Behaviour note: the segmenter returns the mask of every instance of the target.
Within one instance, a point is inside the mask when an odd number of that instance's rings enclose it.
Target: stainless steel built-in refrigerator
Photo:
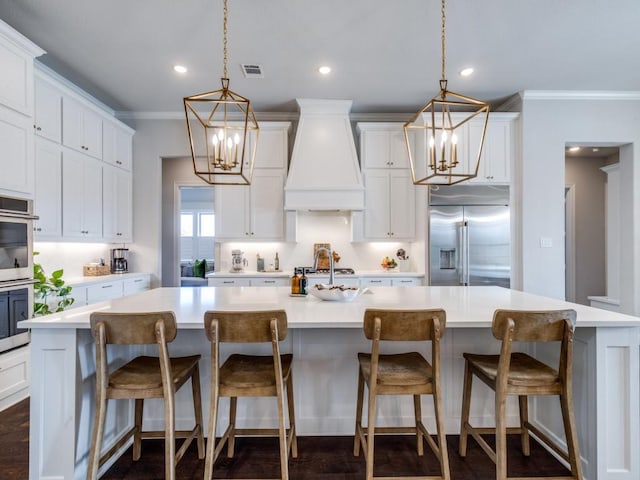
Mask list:
[[[456,186],[430,188],[430,284],[444,286],[467,285],[496,285],[510,288],[510,227],[509,190],[507,186],[454,185]]]

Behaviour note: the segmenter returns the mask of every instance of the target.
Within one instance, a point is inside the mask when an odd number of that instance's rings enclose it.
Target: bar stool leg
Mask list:
[[[506,434],[506,421],[505,417],[506,409],[506,396],[498,389],[495,395],[495,407],[496,429],[495,434],[496,452],[496,480],[506,480],[507,478]]]
[[[562,412],[565,434],[567,442],[567,448],[572,475],[574,475],[577,479],[582,480],[582,470],[575,425],[575,419],[572,404],[572,396],[570,393],[560,394],[560,400]]]
[[[279,385],[277,398],[278,410],[278,422],[279,442],[280,458],[281,480],[288,480],[288,451],[286,434],[285,415],[284,397],[282,389],[282,383],[277,381],[276,384]]]
[[[216,430],[216,423],[219,400],[218,388],[214,383],[215,379],[212,379],[212,383],[209,418],[208,432],[208,436],[206,444],[205,471],[204,476],[204,480],[211,480],[213,473],[213,467],[215,460]]]
[[[102,448],[102,442],[104,431],[104,427],[106,416],[106,405],[107,401],[106,396],[106,391],[97,386],[96,399],[96,404],[94,418],[94,425],[93,429],[87,474],[87,480],[96,480],[98,477],[98,473],[100,460],[100,456]]]
[[[287,383],[287,399],[289,419],[290,433],[292,437],[291,444],[291,456],[296,459],[298,455],[297,444],[297,433],[295,429],[295,422],[293,386],[292,373],[290,371]]]
[[[435,390],[433,396],[434,406],[439,450],[440,454],[441,474],[445,480],[450,480],[450,470],[448,456],[448,451],[446,437],[446,432],[443,418],[444,410],[442,406],[442,397],[439,386]]]
[[[360,432],[362,428],[362,414],[364,395],[364,378],[361,371],[359,369],[356,409],[355,429],[354,440],[354,448],[353,453],[355,457],[359,456],[361,443],[360,436]]]
[[[414,410],[415,418],[417,450],[418,456],[423,456],[424,452],[423,443],[423,435],[422,430],[418,427],[422,420],[421,407],[421,399],[420,395],[413,395],[414,405]]]
[[[164,399],[165,405],[165,478],[167,480],[175,480],[175,394],[173,391]]]
[[[235,428],[237,408],[237,397],[230,397],[229,412],[229,435],[227,443],[227,447],[228,449],[227,454],[228,458],[233,458],[234,454],[235,446]]]
[[[368,405],[366,447],[367,445],[366,460],[366,480],[373,480],[374,452],[375,421],[376,417],[376,403],[375,386],[373,390],[370,387],[369,392]]]
[[[528,396],[524,395],[519,395],[519,405],[520,421],[521,435],[522,451],[524,456],[530,456],[530,439],[529,432],[525,425],[528,421]]]
[[[470,407],[472,383],[472,375],[467,362],[465,359],[464,387],[463,385],[463,398],[461,414],[461,421],[459,443],[459,455],[462,457],[466,457],[468,432],[467,426],[469,421]]]
[[[199,369],[197,365],[191,377],[192,387],[192,392],[194,408],[194,414],[196,425],[200,427],[197,436],[198,459],[204,459],[205,455],[202,411],[201,390]]]
[[[142,423],[143,417],[144,403],[144,399],[135,399],[134,416],[134,421],[136,429],[134,434],[133,453],[133,460],[138,461],[141,456]]]

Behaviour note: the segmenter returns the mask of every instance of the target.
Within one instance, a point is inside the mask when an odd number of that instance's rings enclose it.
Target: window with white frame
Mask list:
[[[190,262],[199,259],[213,259],[215,230],[215,216],[213,211],[197,211],[199,210],[187,211],[183,210],[180,215],[180,246],[181,262]]]

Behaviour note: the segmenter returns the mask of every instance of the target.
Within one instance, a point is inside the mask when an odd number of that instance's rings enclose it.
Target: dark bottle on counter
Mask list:
[[[305,295],[307,294],[307,288],[308,280],[306,276],[306,269],[302,268],[302,275],[300,278],[300,292],[298,293]]]
[[[279,263],[279,259],[278,252],[276,252],[274,262],[274,269],[275,271],[279,271],[280,270]]]
[[[294,274],[292,278],[291,279],[291,294],[300,294],[300,277],[298,277],[297,272],[294,268]]]

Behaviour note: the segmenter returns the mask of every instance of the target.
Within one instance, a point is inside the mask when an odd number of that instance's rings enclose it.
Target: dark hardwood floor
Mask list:
[[[353,437],[299,437],[299,457],[290,461],[290,479],[295,480],[361,480],[365,474],[364,458],[352,456]],[[0,480],[24,480],[28,478],[28,432],[29,402],[26,400],[0,413]],[[214,478],[243,478],[268,477],[277,478],[279,474],[278,440],[269,438],[238,438],[236,445],[236,456],[232,460],[222,456],[215,465]],[[423,458],[416,455],[414,438],[406,436],[376,436],[375,474],[381,476],[416,475],[438,475],[438,464],[427,446]],[[127,479],[163,479],[163,440],[148,440],[143,443],[142,459],[136,463],[131,460],[131,449],[119,459],[102,478],[106,480]],[[566,475],[569,471],[539,445],[533,441],[529,459],[520,453],[519,436],[509,436],[509,476],[537,476]],[[489,480],[495,478],[495,469],[493,463],[471,438],[467,459],[460,458],[457,452],[457,436],[448,436],[448,445],[452,480]],[[204,461],[197,458],[197,452],[194,443],[178,465],[177,476],[178,480],[203,479]]]

